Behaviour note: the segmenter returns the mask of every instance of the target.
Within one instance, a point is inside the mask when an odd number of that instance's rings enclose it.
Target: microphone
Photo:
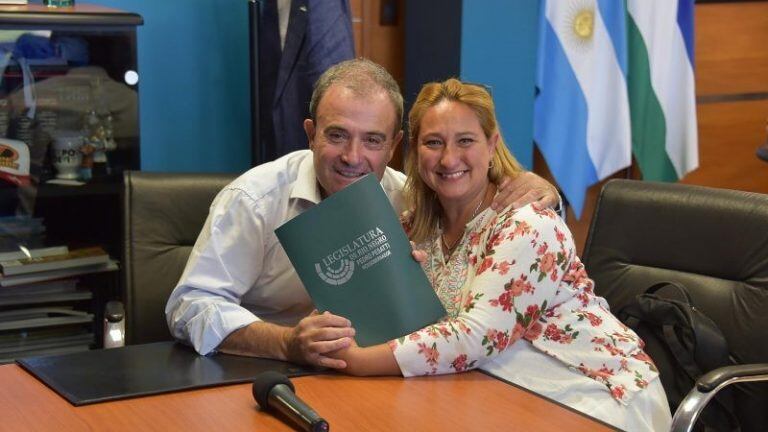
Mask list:
[[[295,389],[292,383],[285,375],[272,371],[268,371],[260,374],[255,378],[252,389],[253,397],[264,411],[270,412],[274,411],[279,412],[307,432],[329,432],[329,424],[323,419],[294,393]]]

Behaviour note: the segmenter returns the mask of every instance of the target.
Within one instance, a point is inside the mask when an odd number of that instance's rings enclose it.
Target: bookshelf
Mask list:
[[[138,81],[136,31],[143,21],[140,15],[110,8],[78,3],[75,7],[53,9],[37,4],[0,6],[0,254],[24,250],[35,252],[56,247],[72,252],[84,248],[100,248],[106,257],[96,260],[69,261],[73,266],[13,267],[17,275],[0,275],[0,364],[24,356],[60,353],[102,347],[104,306],[110,300],[122,300],[120,265],[122,250],[122,171],[140,169],[140,147],[138,113]],[[44,272],[23,270],[45,268]]]

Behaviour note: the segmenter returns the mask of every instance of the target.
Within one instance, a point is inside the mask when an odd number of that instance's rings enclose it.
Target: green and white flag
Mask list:
[[[632,140],[632,149],[644,180],[675,181],[698,167],[698,147],[693,57],[693,22],[694,0],[627,0],[628,13],[627,28],[628,62],[627,80],[629,93]]]

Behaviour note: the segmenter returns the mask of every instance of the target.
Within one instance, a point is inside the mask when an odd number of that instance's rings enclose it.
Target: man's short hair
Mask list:
[[[310,103],[310,111],[311,119],[316,122],[317,108],[323,96],[332,85],[337,84],[349,89],[359,96],[367,96],[381,90],[386,92],[394,107],[396,116],[395,134],[401,129],[403,117],[403,99],[398,84],[387,70],[376,63],[364,58],[342,61],[331,67],[324,72],[315,83]]]

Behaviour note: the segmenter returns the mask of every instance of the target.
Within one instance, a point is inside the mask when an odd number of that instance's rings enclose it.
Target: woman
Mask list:
[[[514,177],[521,171],[499,134],[492,98],[483,87],[452,80],[424,85],[410,113],[410,143],[407,163],[406,195],[413,213],[407,216],[406,225],[412,240],[428,254],[424,267],[448,314],[445,320],[384,345],[362,348],[354,346],[337,354],[347,362],[347,373],[362,375],[399,374],[405,376],[454,373],[477,367],[584,412],[625,430],[664,430],[669,428],[670,412],[653,361],[642,351],[640,338],[611,315],[605,300],[593,294],[593,285],[577,256],[569,229],[553,211],[529,205],[514,211],[510,206],[497,213],[488,207],[502,176]]]

